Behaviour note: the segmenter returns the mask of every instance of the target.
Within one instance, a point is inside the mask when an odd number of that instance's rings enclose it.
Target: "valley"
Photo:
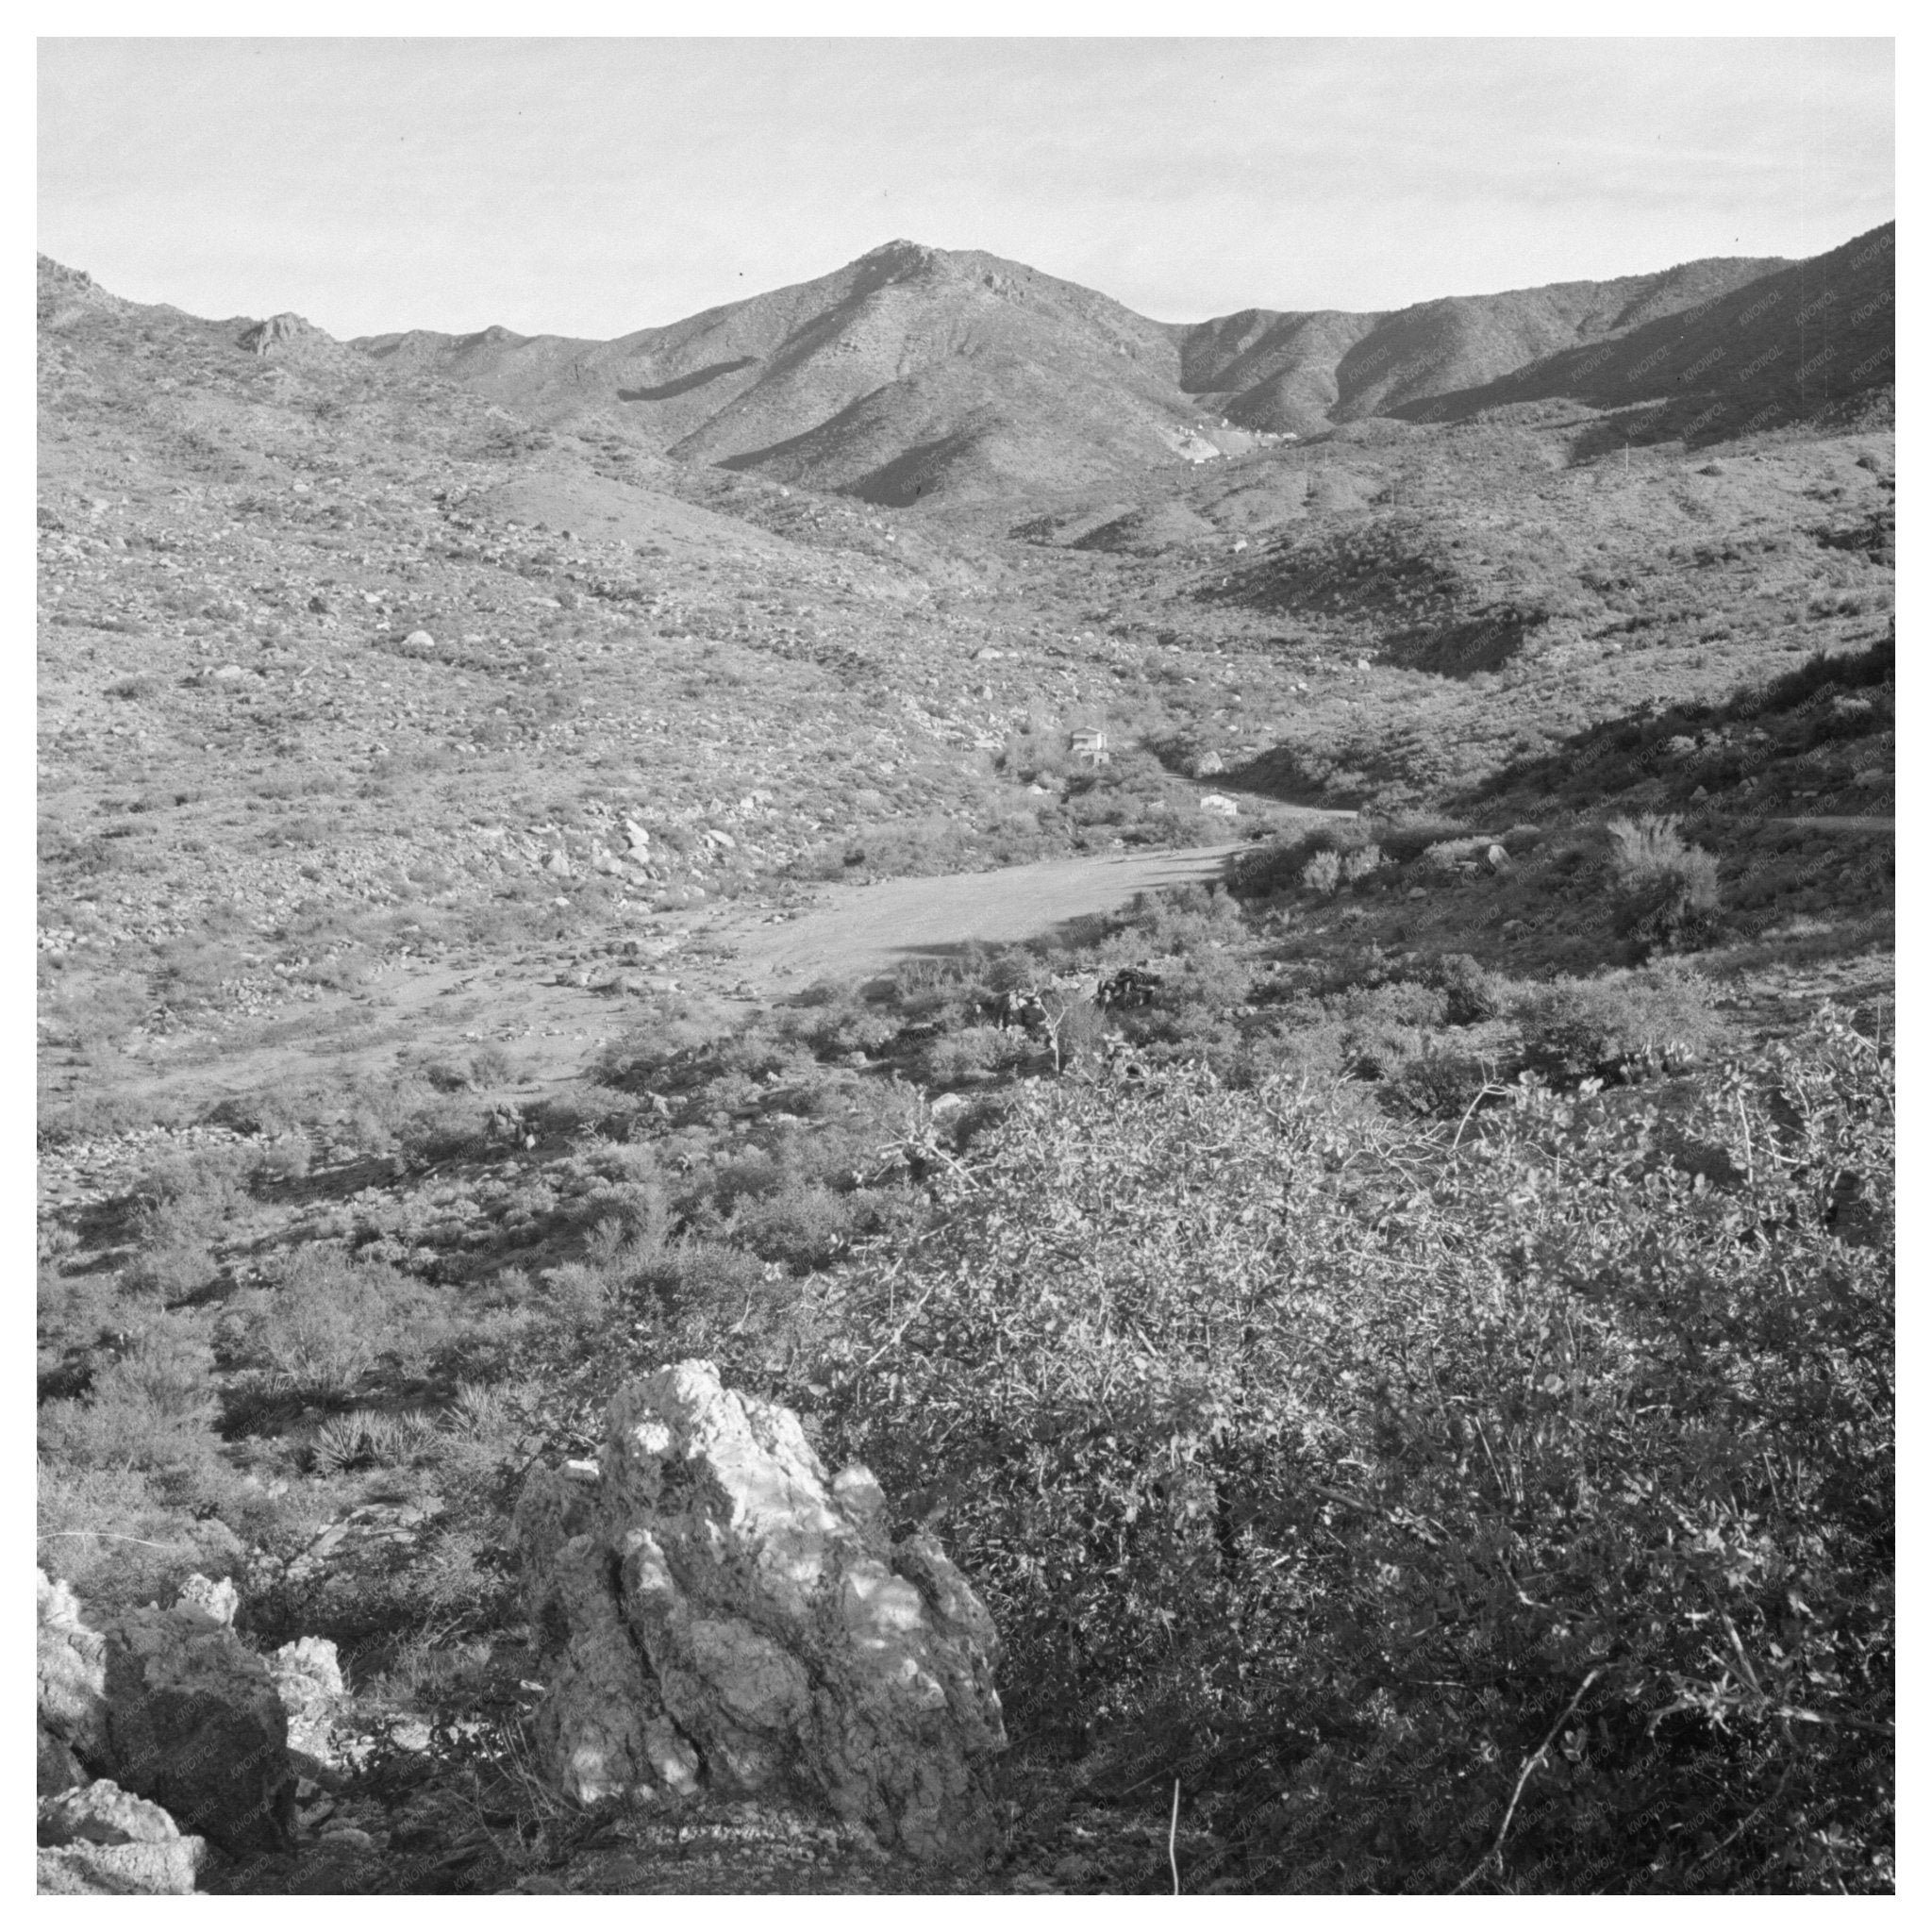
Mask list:
[[[1729,259],[1373,315],[1246,311],[1184,326],[994,257],[892,242],[827,276],[608,341],[420,332],[338,342],[296,317],[207,319],[133,303],[41,258],[38,712],[41,1558],[94,1606],[134,1609],[199,1575],[235,1580],[249,1642],[334,1641],[349,1686],[280,1850],[222,1862],[213,1889],[250,1891],[1108,1890],[1567,1890],[1591,1857],[1629,1890],[1889,1890],[1895,543],[1890,227],[1804,262]],[[1008,1732],[998,1848],[983,1873],[916,1871],[822,1820],[808,1802],[703,1790],[685,1810],[564,1801],[534,1770],[538,1647],[510,1524],[529,1469],[598,1454],[606,1404],[625,1381],[692,1357],[796,1413],[828,1467],[863,1458],[901,1527],[933,1524],[998,1624]]]

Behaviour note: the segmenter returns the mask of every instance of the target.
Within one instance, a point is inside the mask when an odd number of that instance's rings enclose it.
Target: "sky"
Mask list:
[[[341,338],[416,327],[608,337],[827,273],[891,238],[991,252],[1101,291],[1155,319],[1188,322],[1245,308],[1385,309],[1440,296],[1640,273],[1710,255],[1807,256],[1893,216],[1893,43],[1886,40],[42,39],[38,73],[38,247],[119,293],[214,317],[294,310]]]

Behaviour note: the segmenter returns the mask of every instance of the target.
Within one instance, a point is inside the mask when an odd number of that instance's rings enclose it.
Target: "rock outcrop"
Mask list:
[[[184,1837],[167,1810],[104,1779],[42,1799],[38,1807],[37,1890],[53,1894],[184,1894],[192,1892],[208,1849],[200,1837]]]
[[[238,1852],[283,1849],[291,1840],[294,1774],[288,1749],[288,1720],[270,1667],[227,1624],[235,1605],[233,1588],[193,1577],[172,1610],[150,1607],[123,1613],[99,1629],[90,1626],[70,1589],[42,1574],[37,1577],[39,1788],[44,1797],[96,1774],[154,1802],[225,1849]]]
[[[87,1624],[70,1586],[37,1571],[37,1791],[45,1797],[86,1780],[89,1765],[105,1765],[109,1751],[105,1680],[106,1637]]]
[[[112,1761],[116,1775],[224,1847],[235,1852],[281,1850],[291,1841],[294,1774],[289,1757],[287,1717],[267,1666],[227,1625],[192,1601],[169,1610],[134,1610],[120,1617],[109,1628],[105,1670]]]
[[[824,1800],[841,1818],[924,1860],[982,1856],[991,1839],[986,1772],[1006,1740],[992,1675],[998,1639],[974,1591],[929,1535],[891,1541],[884,1497],[869,1472],[855,1466],[831,1482],[789,1409],[724,1390],[712,1364],[693,1360],[626,1386],[612,1401],[604,1461],[533,1473],[516,1516],[529,1616],[548,1687],[539,1728],[554,1776],[576,1798],[684,1794],[703,1782],[724,1792],[796,1788]]]
[[[346,1695],[335,1642],[310,1635],[283,1645],[266,1660],[268,1671],[287,1717],[289,1748],[325,1765],[335,1761],[330,1730]]]

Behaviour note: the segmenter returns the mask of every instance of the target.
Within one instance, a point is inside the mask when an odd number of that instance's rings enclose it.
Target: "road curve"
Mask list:
[[[714,936],[714,942],[733,956],[747,980],[776,992],[796,991],[822,979],[845,981],[874,975],[913,956],[943,954],[967,943],[1013,944],[1043,936],[1072,920],[1119,910],[1144,891],[1218,879],[1245,841],[1229,841],[1203,847],[1113,854],[937,877],[896,878],[863,887],[830,887],[824,904],[785,924],[750,926]]]

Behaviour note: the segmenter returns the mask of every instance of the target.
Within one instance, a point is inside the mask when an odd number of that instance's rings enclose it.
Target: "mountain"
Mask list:
[[[1398,413],[1408,406],[1496,380],[1563,351],[1628,334],[1647,323],[1697,308],[1790,265],[1780,259],[1718,258],[1688,263],[1657,274],[1427,302],[1384,314],[1290,313],[1255,309],[1199,325],[1181,336],[1182,386],[1236,422],[1256,428],[1304,434],[1367,415]]]
[[[488,330],[465,338],[420,332],[361,340],[356,344],[379,361],[448,376],[546,425],[613,415],[644,442],[675,458],[758,471],[768,476],[906,506],[939,489],[982,498],[1041,483],[1074,488],[1177,458],[1215,454],[1201,407],[1180,391],[1172,332],[1100,294],[980,252],[946,252],[894,241],[829,275],[605,342]]]
[[[285,363],[340,355],[408,381],[451,382],[541,428],[594,427],[650,456],[732,470],[897,508],[939,501],[1007,508],[1116,493],[1138,477],[1252,449],[1270,439],[1317,437],[1372,418],[1450,423],[1514,405],[1559,403],[1589,414],[1648,408],[1600,433],[1607,442],[1677,434],[1704,440],[1737,429],[1886,409],[1892,375],[1892,229],[1890,225],[1808,261],[1715,258],[1641,275],[1433,301],[1388,313],[1251,309],[1196,324],[1156,323],[1103,294],[991,255],[893,241],[827,275],[606,341],[491,328],[467,336],[415,331],[337,343],[291,316],[262,323],[251,345]],[[42,308],[56,322],[116,301],[83,275],[44,263]]]
[[[542,425],[599,421],[658,453],[902,507],[931,500],[995,502],[1092,491],[1164,465],[1238,452],[1269,436],[1307,438],[1371,416],[1452,421],[1514,403],[1562,398],[1597,409],[1694,397],[1702,425],[1795,420],[1890,381],[1890,227],[1807,262],[1745,258],[1701,259],[1647,275],[1432,301],[1387,313],[1251,309],[1196,324],[1158,324],[1097,292],[993,256],[892,242],[827,275],[607,341],[489,330],[462,337],[423,331],[361,339],[354,345],[379,362],[456,381]]]
[[[1604,410],[1654,404],[1655,431],[1705,437],[1783,422],[1834,417],[1860,399],[1875,404],[1894,381],[1894,224],[1886,224],[1820,257],[1782,265],[1683,308],[1638,319],[1593,347],[1574,346],[1478,383],[1400,400],[1394,411],[1422,420],[1452,421],[1488,408],[1561,397]]]

